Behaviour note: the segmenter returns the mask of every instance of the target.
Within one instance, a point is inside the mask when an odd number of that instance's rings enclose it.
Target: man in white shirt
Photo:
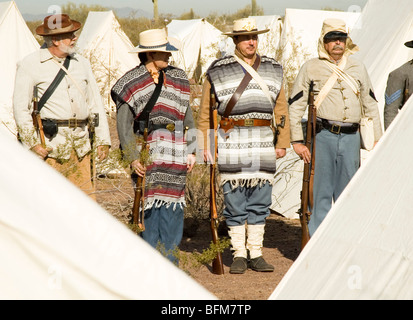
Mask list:
[[[90,165],[91,142],[89,134],[89,120],[97,115],[99,124],[94,128],[98,157],[101,161],[106,158],[111,143],[109,130],[105,111],[99,91],[88,60],[76,53],[74,47],[77,37],[75,33],[82,26],[79,22],[72,20],[65,13],[46,17],[43,24],[36,29],[36,33],[44,37],[45,45],[39,50],[31,54],[18,63],[15,84],[15,89],[13,101],[14,115],[22,143],[90,195],[94,193],[94,188],[91,182]],[[41,108],[40,115],[43,123],[45,138],[45,145],[41,144],[40,137],[36,132],[32,119],[34,91],[39,96]],[[54,81],[58,73],[62,68],[65,72],[63,77],[46,101],[42,101],[42,97]]]

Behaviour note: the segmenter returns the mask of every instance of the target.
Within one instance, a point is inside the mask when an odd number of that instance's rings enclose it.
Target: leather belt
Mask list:
[[[60,127],[67,127],[71,128],[82,127],[88,125],[88,119],[81,120],[77,119],[70,119],[66,120],[52,120]]]
[[[227,131],[235,126],[240,127],[245,127],[264,126],[270,126],[271,124],[271,120],[261,119],[241,119],[237,120],[226,118],[222,118],[220,122],[220,127]]]
[[[176,127],[174,123],[164,124],[156,124],[150,123],[149,126],[149,131],[151,132],[160,129],[166,129],[171,132],[176,132],[174,131],[180,132],[176,130]]]
[[[348,134],[356,133],[357,132],[359,128],[359,124],[357,123],[350,123],[342,125],[337,123],[331,122],[325,119],[321,119],[321,121],[317,119],[317,126],[320,126],[320,132],[322,127],[323,128],[335,134],[339,134],[343,133]]]

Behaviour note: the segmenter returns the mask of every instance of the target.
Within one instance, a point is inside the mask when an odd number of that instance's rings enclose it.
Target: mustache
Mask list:
[[[344,50],[344,47],[340,45],[335,45],[333,48],[333,50],[338,49]]]

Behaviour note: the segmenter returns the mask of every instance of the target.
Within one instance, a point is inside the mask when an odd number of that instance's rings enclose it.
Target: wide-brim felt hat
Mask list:
[[[405,43],[405,46],[411,48],[413,48],[413,40],[411,41],[409,41]]]
[[[130,53],[153,52],[175,52],[179,50],[173,39],[168,38],[167,34],[165,29],[152,29],[141,32],[139,36],[139,45],[134,48]]]
[[[223,35],[229,36],[232,37],[242,35],[253,35],[262,34],[267,32],[271,29],[258,30],[256,22],[257,21],[253,18],[242,18],[244,19],[235,20],[234,23],[232,32],[223,33]]]
[[[48,16],[44,20],[43,24],[36,28],[36,33],[41,36],[47,36],[63,34],[75,32],[81,28],[81,23],[77,21],[73,20],[66,14],[57,14]]]

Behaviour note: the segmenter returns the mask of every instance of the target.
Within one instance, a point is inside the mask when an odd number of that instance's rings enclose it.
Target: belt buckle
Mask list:
[[[245,119],[244,122],[244,126],[249,127],[255,126],[254,125],[254,119]]]
[[[175,131],[175,124],[167,124],[166,127],[166,129],[170,131],[171,132]]]
[[[341,130],[341,126],[336,124],[333,124],[330,130],[332,133],[336,134],[340,134]],[[338,128],[336,131],[335,128]]]
[[[76,128],[77,126],[77,119],[75,118],[73,119],[69,119],[68,122],[68,127],[71,128]]]

